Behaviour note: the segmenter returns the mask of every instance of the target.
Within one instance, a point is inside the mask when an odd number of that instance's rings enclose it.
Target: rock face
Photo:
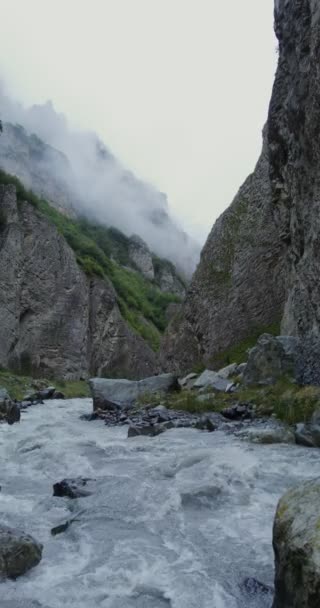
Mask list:
[[[34,567],[41,561],[42,553],[42,546],[30,536],[23,533],[4,526],[0,526],[0,578],[16,578],[24,574],[30,569]]]
[[[101,409],[101,410],[116,409],[123,407],[130,406],[139,399],[139,397],[161,393],[167,393],[167,392],[180,389],[176,375],[168,373],[143,379],[139,381],[121,380],[98,378],[91,379],[89,382],[93,398],[93,404],[94,410]]]
[[[275,519],[273,541],[276,565],[275,588],[275,597],[273,608],[318,608],[320,595],[320,534],[319,519],[320,479],[310,481],[295,489],[291,490],[280,500]]]
[[[266,333],[259,337],[256,347],[251,349],[246,367],[243,376],[244,383],[248,385],[261,384],[273,384],[283,376],[289,376],[294,377],[297,375],[300,339],[292,337],[274,337]]]
[[[141,237],[135,235],[130,238],[129,256],[131,260],[137,268],[142,273],[144,277],[150,280],[153,280],[155,275],[154,270],[153,264],[152,255],[148,247]]]
[[[320,253],[319,241],[320,227],[320,77],[319,68],[320,12],[318,3],[314,0],[275,0],[275,28],[279,43],[279,60],[264,137],[263,151],[253,175],[249,177],[230,207],[217,221],[202,252],[200,263],[188,292],[182,318],[169,328],[163,349],[163,358],[167,365],[179,368],[192,367],[197,356],[213,366],[216,355],[245,338],[254,330],[281,320],[281,333],[300,337],[312,345],[305,347],[308,361],[302,376],[305,382],[320,382],[320,285],[319,281]],[[191,344],[187,355],[185,351],[188,335]]]
[[[216,357],[231,346],[242,341],[252,334],[280,321],[284,302],[283,279],[283,248],[273,216],[272,197],[269,173],[267,130],[265,130],[263,151],[253,174],[247,179],[231,205],[216,222],[202,251],[200,263],[189,288],[183,309],[171,323],[166,333],[162,349],[162,360],[165,367],[183,371],[191,368],[201,360],[208,366],[214,366],[213,362]]]
[[[98,279],[89,280],[79,267],[73,252],[64,239],[52,225],[29,204],[17,200],[14,186],[0,186],[0,209],[1,213],[0,232],[0,316],[2,321],[0,329],[0,366],[47,376],[53,375],[70,379],[84,377],[90,374],[115,373],[130,377],[140,378],[158,371],[156,356],[142,339],[131,331],[121,316],[113,287],[106,280]]]

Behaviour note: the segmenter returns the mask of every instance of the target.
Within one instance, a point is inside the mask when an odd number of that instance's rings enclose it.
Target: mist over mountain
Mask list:
[[[0,164],[5,170],[18,176],[28,188],[32,188],[38,195],[46,197],[53,204],[72,213],[86,215],[92,220],[116,227],[128,235],[137,234],[144,239],[150,248],[158,255],[170,259],[185,275],[190,276],[194,270],[199,258],[200,247],[191,237],[187,235],[171,216],[166,195],[158,191],[151,185],[139,179],[120,163],[95,133],[75,130],[70,127],[65,116],[56,112],[51,102],[26,108],[11,99],[0,89],[0,102],[1,116],[4,123],[4,132],[0,140]]]

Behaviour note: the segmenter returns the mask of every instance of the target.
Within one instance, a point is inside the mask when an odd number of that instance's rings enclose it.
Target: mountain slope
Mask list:
[[[199,247],[177,224],[171,217],[166,196],[150,185],[140,180],[123,166],[104,145],[95,134],[71,130],[65,118],[56,113],[51,103],[40,106],[34,106],[26,110],[3,95],[0,90],[0,100],[4,130],[0,142],[0,165],[5,171],[17,175],[27,188],[32,188],[34,192],[60,208],[87,216],[94,221],[118,228],[128,236],[136,234],[143,238],[151,250],[161,257],[166,257],[177,266],[179,271],[190,277],[198,260],[199,254]]]
[[[91,277],[81,270],[74,252],[52,222],[29,201],[24,200],[23,189],[19,190],[19,195],[17,199],[15,185],[0,185],[0,314],[2,321],[0,328],[0,365],[21,372],[71,379],[85,378],[88,374],[122,376],[138,378],[158,372],[159,368],[156,355],[142,338],[128,326],[120,313],[117,294],[105,274],[99,278],[94,272]]]

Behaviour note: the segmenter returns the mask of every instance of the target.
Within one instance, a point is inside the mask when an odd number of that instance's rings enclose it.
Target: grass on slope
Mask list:
[[[320,386],[300,386],[294,383],[289,379],[284,377],[273,386],[255,386],[251,387],[241,386],[236,393],[220,393],[208,391],[208,399],[202,402],[198,400],[196,391],[186,390],[168,396],[166,402],[167,407],[186,411],[192,413],[202,413],[212,411],[219,412],[223,409],[241,402],[249,403],[256,407],[256,416],[269,416],[273,415],[280,420],[289,424],[309,421],[315,410],[320,409]]]
[[[27,191],[18,179],[0,170],[0,184],[14,184],[16,188],[18,201],[26,201],[34,206],[38,210],[53,224],[64,237],[76,254],[77,262],[88,276],[109,277],[118,295],[118,302],[123,316],[135,331],[148,341],[153,349],[157,350],[159,346],[161,333],[165,330],[167,324],[166,315],[166,310],[169,303],[181,301],[178,297],[172,294],[162,293],[156,285],[145,279],[140,274],[122,267],[120,264],[128,264],[128,238],[116,229],[94,224],[86,219],[73,219],[61,213],[53,207],[46,200],[38,198],[32,191]],[[112,260],[111,256],[116,258],[119,263]]]

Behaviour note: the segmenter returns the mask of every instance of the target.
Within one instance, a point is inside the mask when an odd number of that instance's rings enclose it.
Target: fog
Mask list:
[[[127,235],[137,234],[142,237],[154,252],[173,261],[184,274],[190,275],[194,269],[199,257],[200,245],[187,235],[171,216],[166,195],[156,190],[152,185],[140,180],[117,160],[95,133],[71,129],[64,115],[56,113],[52,102],[27,108],[20,103],[9,98],[2,83],[0,94],[0,103],[1,115],[4,125],[4,132],[0,140],[0,162],[5,169],[15,173],[29,187],[57,203],[72,209],[77,213],[81,213],[96,221],[119,228]],[[63,154],[57,154],[49,148],[41,148],[41,156],[33,150],[34,141],[25,137],[26,134],[35,134],[47,144]],[[27,133],[11,130],[7,123],[22,125]]]

